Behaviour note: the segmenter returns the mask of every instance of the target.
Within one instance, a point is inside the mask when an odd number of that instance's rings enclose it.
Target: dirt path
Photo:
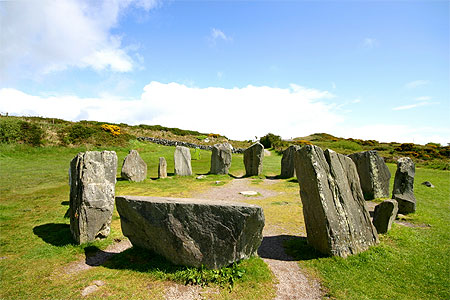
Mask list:
[[[279,232],[276,227],[271,228],[266,226],[263,233],[264,237],[263,241],[258,251],[259,256],[268,264],[278,281],[276,288],[277,292],[275,300],[308,300],[321,299],[322,294],[320,284],[317,280],[306,275],[300,268],[298,264],[293,258],[286,254],[282,242],[293,237]],[[258,192],[260,196],[250,198],[254,199],[262,199],[277,195],[277,192],[263,188],[264,186],[276,183],[276,180],[270,180],[266,179],[262,185],[255,186],[251,184],[251,179],[245,178],[243,179],[236,179],[226,185],[220,187],[216,187],[195,196],[197,198],[245,202],[248,198],[238,192],[251,190]]]

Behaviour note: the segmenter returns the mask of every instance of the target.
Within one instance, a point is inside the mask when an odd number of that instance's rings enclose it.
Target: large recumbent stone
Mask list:
[[[116,205],[120,216],[123,235],[128,237],[133,245],[153,251],[163,256],[175,264],[197,267],[203,265],[208,268],[219,268],[249,257],[255,254],[262,241],[262,232],[264,225],[264,215],[261,207],[254,205],[221,201],[210,201],[206,200],[153,197],[127,196],[116,196]]]

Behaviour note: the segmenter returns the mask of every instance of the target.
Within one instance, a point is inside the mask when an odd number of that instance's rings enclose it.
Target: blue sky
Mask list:
[[[432,141],[446,144],[450,142],[449,39],[449,1],[159,1],[153,0],[71,1],[48,1],[0,2],[1,29],[0,66],[0,112],[18,115],[37,115],[75,120],[84,119],[135,124],[145,123],[220,133],[236,139],[249,139],[272,132],[288,138],[325,131],[338,136],[404,142],[426,143]]]

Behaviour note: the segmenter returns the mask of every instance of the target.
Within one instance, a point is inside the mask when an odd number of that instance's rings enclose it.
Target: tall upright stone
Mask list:
[[[382,157],[378,155],[377,151],[372,150],[370,151],[361,152],[348,155],[355,163],[358,173],[364,197],[367,200],[371,200],[377,198],[385,198],[389,197],[389,182],[391,175],[389,170]]]
[[[228,174],[232,159],[232,146],[228,143],[221,144],[215,144],[212,148],[211,161],[210,174]]]
[[[308,243],[322,253],[344,257],[361,252],[378,243],[378,235],[370,219],[361,190],[355,165],[350,158],[330,150],[324,151],[315,145],[307,145],[295,152],[294,156],[298,182],[300,186],[300,191],[307,234]]]
[[[281,161],[281,172],[280,177],[283,178],[290,178],[297,175],[296,174],[294,164],[294,153],[301,148],[298,146],[292,145],[285,150],[284,149],[283,155]]]
[[[381,203],[375,206],[373,219],[373,223],[376,228],[378,233],[385,233],[389,231],[397,215],[398,211],[398,202],[392,199],[384,201]]]
[[[408,157],[404,157],[397,160],[397,169],[395,174],[393,191],[392,196],[398,203],[398,212],[402,214],[406,214],[415,212],[416,208],[416,199],[414,195],[414,188],[415,166],[414,162]]]
[[[121,177],[129,181],[139,182],[145,180],[147,175],[147,165],[144,161],[140,156],[137,150],[130,150],[128,155],[124,159],[121,171]]]
[[[167,163],[165,158],[164,157],[160,157],[159,159],[158,170],[158,178],[167,178]]]
[[[191,158],[191,156],[189,148],[182,146],[176,146],[175,152],[174,155],[174,165],[175,170],[174,171],[175,175],[184,176],[188,176],[192,175]]]
[[[70,205],[69,209],[70,219],[70,230],[75,241],[80,244],[94,240],[97,238],[103,238],[109,236],[112,215],[114,207],[115,188],[117,167],[117,154],[113,151],[86,151],[78,154],[70,163],[69,179],[70,187]]]
[[[261,174],[262,173],[263,165],[264,151],[264,147],[261,143],[257,142],[245,150],[244,151],[244,163],[246,172],[246,176],[256,176]]]

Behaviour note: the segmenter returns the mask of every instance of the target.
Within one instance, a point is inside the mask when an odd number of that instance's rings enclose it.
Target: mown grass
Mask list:
[[[450,172],[418,168],[416,172],[415,185],[415,193],[417,200],[417,212],[408,216],[408,222],[421,227],[408,227],[393,223],[393,229],[386,234],[380,236],[381,243],[365,252],[345,259],[336,257],[324,257],[308,246],[305,239],[294,239],[287,245],[290,253],[298,258],[301,266],[307,268],[322,279],[323,284],[329,291],[328,296],[335,299],[450,299],[450,233],[450,210],[449,206],[450,194]],[[437,187],[432,189],[419,184],[426,180],[430,181]],[[395,174],[395,166],[389,163],[390,173]]]
[[[103,266],[71,274],[64,268],[70,268],[72,262],[83,259],[94,251],[103,250],[115,241],[126,238],[121,234],[119,215],[114,211],[111,227],[111,235],[106,239],[82,245],[76,245],[71,238],[68,219],[64,215],[68,207],[69,194],[68,175],[69,162],[79,151],[86,151],[87,147],[75,148],[53,147],[33,147],[22,145],[3,145],[0,148],[0,273],[1,280],[0,299],[74,299],[81,298],[81,291],[95,280],[102,280],[107,284],[86,298],[93,299],[163,299],[168,280],[184,283],[189,276],[209,276],[195,271],[192,275],[186,274],[186,268],[172,265],[159,256],[149,253],[145,256],[136,249],[130,249],[119,255]],[[200,191],[208,189],[218,180],[225,183],[233,179],[229,176],[208,175],[202,180],[195,179],[196,175],[209,173],[211,152],[201,150],[199,158],[191,161],[195,175],[186,177],[172,176],[166,179],[156,179],[159,157],[164,155],[168,164],[168,173],[173,172],[173,156],[174,148],[139,142],[131,142],[128,148],[107,148],[116,151],[119,160],[118,177],[116,188],[116,195],[130,194],[181,197],[189,197]],[[208,296],[212,299],[254,299],[255,295],[262,299],[270,299],[274,294],[272,273],[260,258],[253,258],[239,264],[239,268],[243,270],[241,278],[232,276],[236,280],[231,294],[227,286]],[[132,183],[120,180],[121,163],[130,149],[137,149],[148,165],[148,179],[140,183]],[[242,155],[236,155],[233,159],[234,168],[232,172],[243,173]],[[88,150],[103,150],[90,146]]]

